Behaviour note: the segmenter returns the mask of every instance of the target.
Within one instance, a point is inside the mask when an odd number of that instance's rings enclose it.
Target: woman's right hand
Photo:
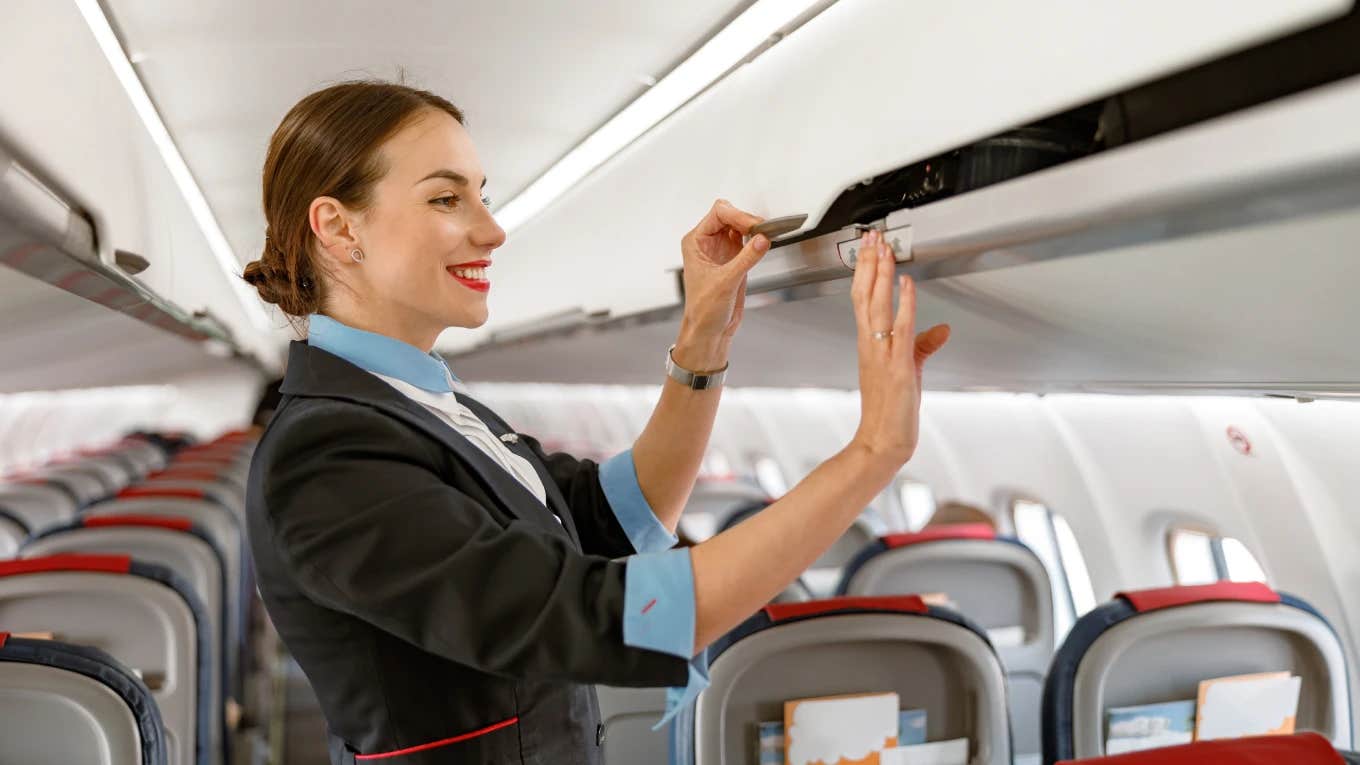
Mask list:
[[[950,332],[949,325],[938,325],[915,335],[915,284],[908,276],[895,279],[895,257],[877,230],[869,230],[861,240],[853,279],[852,298],[857,323],[859,379],[861,398],[861,421],[851,444],[890,464],[894,471],[909,460],[917,446],[923,363],[947,342]],[[894,280],[901,285],[899,303],[894,316],[892,300]]]

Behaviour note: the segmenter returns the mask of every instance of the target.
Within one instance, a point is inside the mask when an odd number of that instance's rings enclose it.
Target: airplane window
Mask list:
[[[731,464],[725,454],[719,451],[711,451],[704,460],[700,471],[704,477],[719,480],[731,479],[734,475]]]
[[[905,515],[906,529],[914,533],[924,527],[936,510],[936,502],[933,492],[929,486],[921,482],[910,480],[904,480],[899,483],[899,501]]]
[[[1213,553],[1213,537],[1207,533],[1185,529],[1173,529],[1170,538],[1170,549],[1174,579],[1178,585],[1195,585],[1212,583],[1219,580],[1218,572]]]
[[[755,465],[756,480],[760,487],[773,498],[778,498],[787,492],[787,485],[782,470],[777,462],[772,457],[761,457],[756,460]]]
[[[1088,571],[1076,539],[1069,524],[1062,516],[1050,513],[1058,543],[1059,553],[1065,570],[1076,616],[1079,617],[1096,607],[1096,599]]]
[[[1203,531],[1175,527],[1170,533],[1170,550],[1176,583],[1183,585],[1205,584],[1220,581],[1268,581],[1262,566],[1246,545],[1236,538],[1219,536]]]
[[[1034,500],[1018,499],[1011,504],[1011,520],[1017,536],[1032,549],[1044,564],[1049,574],[1054,602],[1054,625],[1056,638],[1060,643],[1077,618],[1095,606],[1094,594],[1085,562],[1069,524],[1043,504]]]
[[[1227,579],[1234,581],[1267,581],[1266,575],[1262,567],[1256,558],[1242,542],[1234,538],[1224,537],[1219,540]]]

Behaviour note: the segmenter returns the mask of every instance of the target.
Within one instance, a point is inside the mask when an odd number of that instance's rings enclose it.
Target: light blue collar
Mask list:
[[[308,344],[337,356],[372,373],[401,380],[423,390],[439,393],[452,393],[456,379],[448,368],[444,360],[433,352],[427,354],[413,346],[391,337],[354,328],[321,314],[312,314],[309,318]]]

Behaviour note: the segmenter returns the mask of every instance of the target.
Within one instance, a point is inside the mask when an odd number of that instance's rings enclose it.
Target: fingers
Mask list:
[[[898,279],[899,289],[899,299],[897,312],[893,324],[894,337],[899,341],[895,343],[895,357],[904,358],[908,356],[913,344],[909,341],[915,337],[915,327],[916,293],[914,280],[907,276],[903,276]]]
[[[876,230],[869,232],[870,246],[876,257],[875,272],[868,300],[868,309],[869,331],[874,332],[893,330],[893,276],[895,269],[895,259],[889,255],[883,242],[881,233]]]
[[[868,299],[877,265],[876,253],[868,244],[868,233],[866,232],[860,240],[851,288],[852,302],[860,337],[864,339],[871,331],[867,325],[868,321],[867,311]]]
[[[695,228],[696,233],[703,235],[713,235],[722,232],[724,228],[732,228],[744,236],[752,227],[764,219],[739,209],[726,200],[720,199],[715,202],[710,210]]]
[[[950,337],[951,329],[948,324],[938,324],[923,332],[915,338],[914,349],[914,360],[919,374],[926,360],[944,346]]]
[[[769,250],[770,242],[764,235],[757,235],[741,249],[741,251],[728,262],[727,267],[738,271],[743,274],[751,269],[765,254]]]

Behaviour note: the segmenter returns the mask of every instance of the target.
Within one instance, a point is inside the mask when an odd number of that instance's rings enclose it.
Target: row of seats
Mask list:
[[[251,663],[253,584],[244,536],[244,492],[255,435],[236,431],[209,443],[189,445],[182,439],[147,434],[34,471],[0,485],[0,567],[0,726],[0,762],[218,764],[231,762],[233,733],[244,714],[263,704],[258,694],[246,692],[246,671]]]
[[[751,723],[781,719],[782,700],[872,690],[897,690],[905,707],[927,708],[931,740],[968,736],[973,740],[972,763],[1046,762],[1095,756],[1103,751],[1104,709],[1194,696],[1200,679],[1287,668],[1302,677],[1305,691],[1299,707],[1298,727],[1320,732],[1339,747],[1351,746],[1351,705],[1343,646],[1325,620],[1305,603],[1259,584],[1225,584],[1125,593],[1080,619],[1054,656],[1053,603],[1047,573],[1035,554],[1017,540],[997,537],[988,525],[957,525],[883,537],[865,546],[842,568],[836,598],[800,603],[775,603],[709,649],[713,683],[666,739],[649,730],[664,706],[664,697],[654,692],[601,688],[606,763],[663,761],[669,751],[675,763],[741,762],[751,748]],[[945,593],[955,610],[925,604],[919,596],[906,593]]]
[[[679,765],[745,762],[752,748],[751,733],[756,722],[781,719],[784,700],[872,691],[896,691],[904,708],[926,708],[930,740],[970,738],[970,763],[1008,765],[1017,759],[1006,701],[1006,679],[1002,659],[978,624],[954,611],[930,605],[914,594],[882,597],[851,597],[769,606],[710,648],[710,686],[676,722],[670,737],[670,761]],[[1042,698],[1045,763],[1096,757],[1103,751],[1103,711],[1110,707],[1194,696],[1199,680],[1228,674],[1288,670],[1303,677],[1297,726],[1321,735],[1333,748],[1348,749],[1352,745],[1350,696],[1342,644],[1324,620],[1303,602],[1258,584],[1223,584],[1124,593],[1079,621],[1050,669]]]

